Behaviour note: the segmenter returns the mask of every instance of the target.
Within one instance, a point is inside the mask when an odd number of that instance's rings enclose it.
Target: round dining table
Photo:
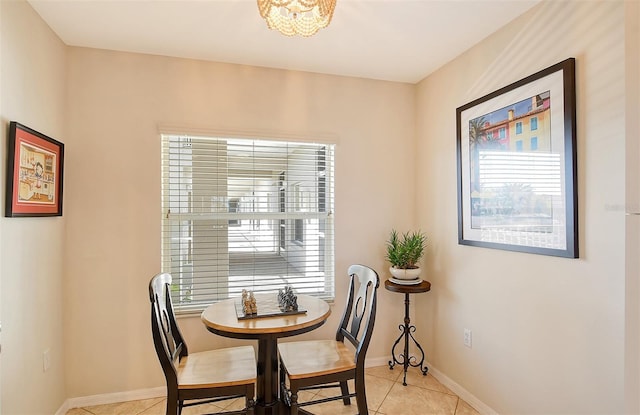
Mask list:
[[[284,413],[284,409],[279,396],[278,358],[277,343],[279,338],[293,336],[308,332],[322,326],[330,315],[331,311],[327,302],[321,299],[307,295],[298,294],[297,299],[299,310],[298,314],[290,313],[278,314],[266,316],[260,316],[261,304],[272,304],[278,293],[260,293],[255,295],[258,311],[258,317],[244,316],[241,311],[240,298],[234,298],[221,301],[210,305],[201,313],[201,320],[209,331],[221,336],[233,338],[258,340],[256,400],[255,414],[260,415],[272,415]]]

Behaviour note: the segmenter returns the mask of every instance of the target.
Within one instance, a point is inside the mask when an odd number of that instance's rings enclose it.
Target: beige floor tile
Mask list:
[[[166,399],[163,399],[163,400],[159,402],[155,405],[139,413],[139,415],[165,415],[166,413]]]
[[[219,406],[228,411],[241,410],[245,408],[246,406],[246,401],[244,397],[242,398],[237,398],[229,400],[217,402],[215,405]]]
[[[73,408],[66,412],[66,415],[91,415],[90,412],[89,412],[82,408]]]
[[[431,390],[449,394],[454,396],[455,394],[442,384],[429,373],[425,377],[421,371],[416,368],[411,368],[407,373],[407,384]],[[401,382],[403,378],[399,378],[399,382]]]
[[[394,385],[394,382],[391,380],[370,375],[365,375],[365,382],[367,401],[370,410],[377,411]]]
[[[223,407],[212,404],[204,404],[202,405],[198,405],[191,407],[184,408],[182,412],[183,415],[195,415],[208,414],[225,410]],[[166,415],[166,400],[163,399],[162,401],[142,412],[137,415]]]
[[[198,415],[209,414],[223,411],[226,409],[221,407],[216,404],[202,404],[204,405],[199,405],[183,409],[182,415]],[[241,409],[245,406],[242,405]]]
[[[391,370],[388,365],[383,366],[378,366],[365,369],[365,373],[369,375],[380,377],[394,381],[398,380],[400,375],[403,373],[402,369],[397,368],[397,367]]]
[[[404,378],[405,378],[404,371],[404,367],[401,365],[395,365],[393,371],[398,373],[398,376],[396,380],[397,381],[402,383]],[[407,371],[406,378],[408,383],[408,381],[409,377],[413,374],[424,376],[419,368],[408,366]]]
[[[313,405],[305,408],[314,414],[319,415],[354,415],[358,413],[356,401],[352,399],[351,405],[344,405],[342,400],[334,401],[321,404]]]
[[[340,390],[339,386],[334,388],[315,389],[316,395],[319,397],[327,397],[334,396],[340,394]],[[355,390],[354,381],[349,379],[348,383],[349,391],[352,392]]]
[[[443,415],[454,415],[458,399],[456,396],[430,390],[410,385],[404,386],[400,383],[396,383],[387,396],[378,410],[379,414],[392,415],[430,415],[434,414]]]
[[[130,401],[110,404],[85,407],[84,409],[94,415],[127,415],[138,414],[150,408],[164,400],[164,398],[153,398],[144,400]]]
[[[477,411],[467,403],[461,399],[459,399],[455,414],[456,415],[479,415],[479,412]]]
[[[480,415],[470,405],[460,399],[431,375],[423,376],[419,368],[409,368],[407,375],[407,386],[402,385],[402,369],[397,367],[390,371],[387,365],[366,369],[366,383],[369,414],[374,415]],[[72,409],[65,415],[165,415],[166,398],[151,399]],[[350,405],[346,406],[340,400],[307,407],[316,415],[349,415],[358,414],[355,398]],[[186,408],[182,415],[198,415],[226,410],[243,409],[245,399],[239,398],[234,400]],[[301,391],[299,399],[302,402],[338,393],[338,390],[325,389],[316,391]],[[354,391],[354,382],[349,381],[350,391]]]
[[[371,375],[365,375],[365,383],[368,407],[370,412],[377,410],[395,383],[391,380]],[[338,395],[341,391],[337,388],[333,389],[321,389],[317,391],[317,397],[326,397]],[[350,393],[355,391],[355,385],[353,380],[348,381]],[[356,406],[355,398],[351,398],[352,406]],[[314,405],[313,408],[315,408],[322,405]]]
[[[316,392],[314,391],[300,391],[298,394],[298,401],[301,402],[306,402],[311,400],[316,396]]]

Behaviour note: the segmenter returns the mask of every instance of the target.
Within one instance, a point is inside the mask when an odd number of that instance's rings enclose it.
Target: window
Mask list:
[[[531,139],[530,146],[530,150],[533,151],[537,150],[538,148],[538,138],[536,137],[532,137]]]
[[[300,212],[304,210],[303,194],[300,183],[298,183],[293,186],[294,194],[294,209],[296,212]],[[304,219],[300,218],[294,220],[294,241],[301,245],[304,241]]]
[[[230,213],[235,213],[239,212],[240,204],[240,199],[238,198],[231,198],[227,200],[229,205],[228,207]],[[232,219],[230,220],[229,221],[229,226],[240,226],[241,224],[240,220],[236,219]]]
[[[516,151],[521,152],[523,151],[523,141],[521,140],[517,140],[516,143]]]
[[[502,139],[506,138],[506,129],[505,127],[501,127],[499,130],[499,138]]]
[[[522,122],[517,122],[516,125],[516,134],[522,134]]]
[[[531,131],[534,131],[538,129],[538,118],[536,117],[532,117],[530,120],[530,127]]]
[[[334,175],[334,145],[245,139],[193,137],[162,135],[162,270],[173,275],[174,306],[181,312],[196,311],[215,301],[238,296],[244,288],[255,291],[275,291],[289,284],[298,292],[332,300],[334,293],[334,239],[333,235]]]

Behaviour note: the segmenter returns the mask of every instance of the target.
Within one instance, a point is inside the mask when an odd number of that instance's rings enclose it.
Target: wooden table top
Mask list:
[[[408,294],[417,293],[421,293],[429,291],[431,286],[430,282],[424,280],[417,284],[411,285],[407,285],[397,284],[387,279],[385,282],[385,288],[390,291],[400,293]]]
[[[292,314],[239,320],[236,311],[236,303],[240,298],[233,298],[215,303],[207,307],[201,315],[202,322],[209,328],[222,333],[250,335],[260,336],[266,334],[286,335],[287,332],[295,331],[316,325],[326,320],[331,313],[329,305],[325,300],[302,294],[297,294],[298,306],[308,312],[301,314]],[[272,297],[278,293],[260,293],[255,295],[259,308],[261,300],[270,302]]]

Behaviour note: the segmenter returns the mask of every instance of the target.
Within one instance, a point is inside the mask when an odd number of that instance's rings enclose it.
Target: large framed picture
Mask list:
[[[5,202],[5,217],[34,216],[62,216],[62,208],[63,164],[64,156],[64,144],[19,123],[12,121],[9,127],[7,178]]]
[[[458,238],[459,244],[573,258],[578,258],[575,78],[575,58],[570,58],[457,108],[458,206]]]

